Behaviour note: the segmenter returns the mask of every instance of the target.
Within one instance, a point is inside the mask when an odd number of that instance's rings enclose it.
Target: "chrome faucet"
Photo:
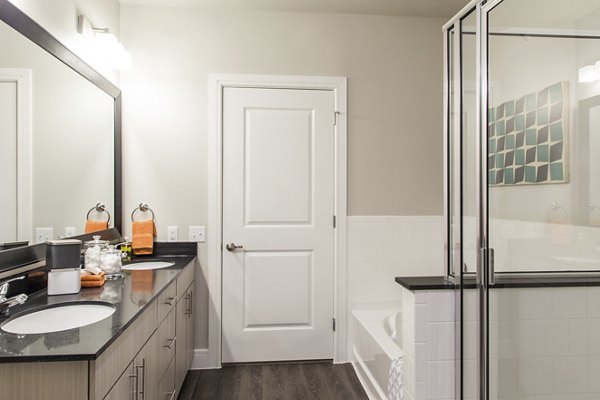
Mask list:
[[[25,294],[21,294],[8,298],[6,296],[8,292],[9,288],[11,282],[22,280],[25,278],[25,275],[19,277],[7,280],[0,285],[0,314],[7,314],[10,308],[17,305],[23,304],[29,297]]]

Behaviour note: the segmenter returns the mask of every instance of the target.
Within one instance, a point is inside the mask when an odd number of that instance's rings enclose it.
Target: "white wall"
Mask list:
[[[442,75],[441,19],[272,12],[213,12],[182,8],[166,8],[123,5],[121,11],[121,32],[124,45],[132,52],[134,69],[121,75],[124,100],[124,210],[131,210],[141,201],[147,201],[156,212],[160,240],[165,240],[167,224],[180,226],[179,238],[186,241],[188,225],[207,225],[207,184],[208,74],[214,73],[282,74],[301,75],[340,75],[349,77],[349,215],[441,215],[442,199],[441,83]],[[200,298],[196,347],[205,347],[207,342],[206,296]],[[206,270],[206,248],[200,245],[200,260]],[[205,282],[200,282],[198,293],[206,293]]]

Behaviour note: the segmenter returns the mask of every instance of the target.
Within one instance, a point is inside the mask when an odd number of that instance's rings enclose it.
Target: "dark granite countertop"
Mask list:
[[[454,283],[448,282],[444,277],[438,276],[440,277],[396,277],[395,280],[396,282],[407,289],[412,291],[419,290],[448,290],[455,289],[456,285]]]
[[[195,256],[177,255],[179,256],[154,256],[152,260],[173,261],[175,266],[162,269],[139,271],[123,271],[123,277],[117,280],[107,281],[102,288],[82,288],[80,293],[72,295],[48,296],[45,289],[31,295],[26,303],[12,308],[10,316],[0,318],[0,326],[8,319],[17,315],[33,311],[37,308],[60,303],[99,301],[111,303],[116,309],[112,316],[90,325],[65,331],[43,334],[17,335],[0,331],[0,363],[15,362],[60,361],[94,360],[138,317],[143,313],[146,308],[180,273],[188,264],[195,261]],[[149,261],[148,257],[138,261]]]
[[[530,273],[528,274],[512,274],[508,276],[497,275],[495,285],[490,285],[490,289],[512,288],[577,287],[600,286],[600,276],[584,275],[534,274]],[[459,287],[460,284],[447,281],[445,277],[439,276],[434,277],[396,277],[395,281],[402,286],[412,291],[421,290],[451,290]],[[475,277],[464,277],[463,283],[465,288],[470,289],[476,288]]]

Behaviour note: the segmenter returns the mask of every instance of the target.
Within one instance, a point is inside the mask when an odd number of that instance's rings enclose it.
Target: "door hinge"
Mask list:
[[[334,317],[332,320],[332,325],[333,331],[336,331],[336,320]]]
[[[334,121],[333,125],[336,126],[338,122],[338,115],[341,114],[337,111],[335,111],[334,114]]]
[[[337,223],[336,222],[336,217],[334,214],[333,219],[333,228],[336,228]]]

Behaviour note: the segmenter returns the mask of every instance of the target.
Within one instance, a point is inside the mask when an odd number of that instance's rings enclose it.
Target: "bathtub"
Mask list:
[[[352,348],[354,359],[353,366],[367,394],[371,400],[387,400],[388,375],[392,360],[401,356],[403,352],[400,346],[402,342],[402,312],[397,309],[359,310],[353,310],[354,336]]]

